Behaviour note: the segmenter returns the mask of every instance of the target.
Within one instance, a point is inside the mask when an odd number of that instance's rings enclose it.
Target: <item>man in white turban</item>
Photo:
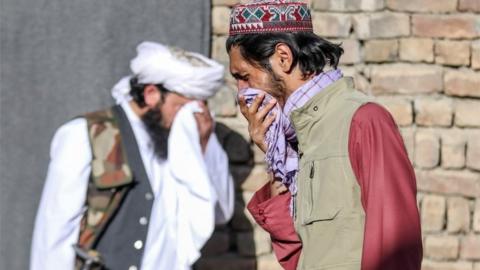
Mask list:
[[[213,132],[214,123],[205,101],[216,93],[222,82],[224,70],[223,66],[199,54],[165,46],[154,42],[143,42],[137,48],[137,56],[131,62],[132,75],[121,79],[111,91],[117,105],[105,110],[87,114],[66,123],[57,130],[51,145],[51,158],[46,181],[36,219],[32,244],[30,270],[55,269],[123,269],[136,270],[189,269],[200,256],[199,251],[211,235],[216,224],[228,222],[233,213],[233,183],[228,168],[227,157]]]

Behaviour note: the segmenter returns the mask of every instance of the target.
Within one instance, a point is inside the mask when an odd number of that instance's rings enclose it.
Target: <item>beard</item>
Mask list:
[[[142,120],[146,127],[152,141],[153,142],[154,152],[157,157],[161,159],[166,159],[168,156],[168,141],[170,130],[166,128],[162,125],[162,114],[159,106],[155,106],[155,108],[150,109],[142,116]]]
[[[284,103],[284,96],[286,92],[286,88],[283,79],[272,70],[270,70],[269,73],[269,78],[268,85],[267,87],[272,91],[270,91],[272,96],[277,99],[280,103]]]

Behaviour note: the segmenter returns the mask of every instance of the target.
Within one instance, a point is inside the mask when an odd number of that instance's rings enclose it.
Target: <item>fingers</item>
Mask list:
[[[265,98],[265,94],[263,93],[259,93],[261,94],[257,95],[251,105],[252,106],[248,106],[246,103],[245,97],[241,95],[238,99],[238,103],[240,108],[241,113],[248,119],[250,119],[254,114],[256,118],[258,120],[263,120],[267,114],[271,111],[276,104],[278,102],[274,99],[271,99],[262,109],[258,109],[261,107],[262,103]]]
[[[276,113],[278,112],[272,112],[272,114],[270,116],[266,117],[266,118],[262,125],[263,125],[263,129],[266,131],[272,124],[275,121],[276,117]]]
[[[249,111],[251,114],[255,114],[258,110],[262,103],[265,97],[265,94],[263,93],[261,93],[257,95],[252,103],[253,104],[249,107]]]
[[[274,180],[272,184],[275,189],[277,190],[281,188],[283,184],[279,181]]]
[[[271,194],[272,197],[277,195],[282,194],[288,191],[288,188],[281,182],[277,180],[273,180],[275,181],[272,181],[270,186]]]
[[[256,115],[257,119],[257,120],[261,121],[264,120],[265,116],[272,110],[276,103],[276,101],[275,99],[271,99],[264,107],[265,108],[260,109]]]
[[[265,98],[265,93],[260,93],[262,94],[257,95],[249,107],[244,96],[239,96],[238,101],[239,106],[241,112],[246,119],[248,123],[248,128],[249,134],[255,144],[264,152],[267,150],[267,146],[265,142],[265,135],[271,125],[275,120],[277,115],[273,111],[269,116],[269,114],[277,102],[274,98],[266,104],[259,110]]]
[[[240,96],[238,99],[238,103],[240,108],[241,113],[246,117],[247,117],[247,114],[246,114],[248,110],[248,107],[246,103],[245,98],[244,96]]]
[[[275,185],[276,191],[279,193],[277,194],[281,194],[289,190],[288,189],[283,183],[282,183],[278,181],[274,181],[276,182],[276,187]]]
[[[271,116],[266,117],[266,119],[262,122],[258,123],[258,125],[254,126],[253,125],[249,125],[249,132],[252,139],[255,143],[263,152],[267,151],[268,146],[265,142],[265,137],[268,130],[274,121],[275,121],[276,115],[274,111]]]

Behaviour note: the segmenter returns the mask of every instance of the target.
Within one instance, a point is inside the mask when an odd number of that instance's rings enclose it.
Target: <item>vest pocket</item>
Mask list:
[[[304,181],[303,200],[304,213],[302,221],[303,226],[319,221],[324,221],[333,220],[340,212],[342,207],[341,198],[341,183],[336,182],[335,177],[331,178],[330,177],[334,176],[326,171],[332,171],[332,168],[326,169],[323,162],[318,160],[314,160],[309,162],[304,168],[303,181]]]

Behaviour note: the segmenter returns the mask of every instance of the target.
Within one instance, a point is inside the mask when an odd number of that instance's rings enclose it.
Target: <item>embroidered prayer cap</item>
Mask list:
[[[307,4],[299,0],[254,0],[244,4],[239,4],[233,7],[230,18],[230,26],[229,35],[246,34],[253,34],[273,32],[313,32],[311,14]]]
[[[198,53],[186,51],[179,48],[166,46],[158,43],[146,41],[141,43],[137,46],[137,56],[131,60],[130,67],[133,75],[122,78],[112,89],[112,95],[118,104],[125,100],[131,100],[130,91],[130,79],[135,76],[140,84],[162,84],[166,89],[180,94],[190,98],[204,100],[213,96],[219,89],[223,82],[224,72],[224,66]]]

